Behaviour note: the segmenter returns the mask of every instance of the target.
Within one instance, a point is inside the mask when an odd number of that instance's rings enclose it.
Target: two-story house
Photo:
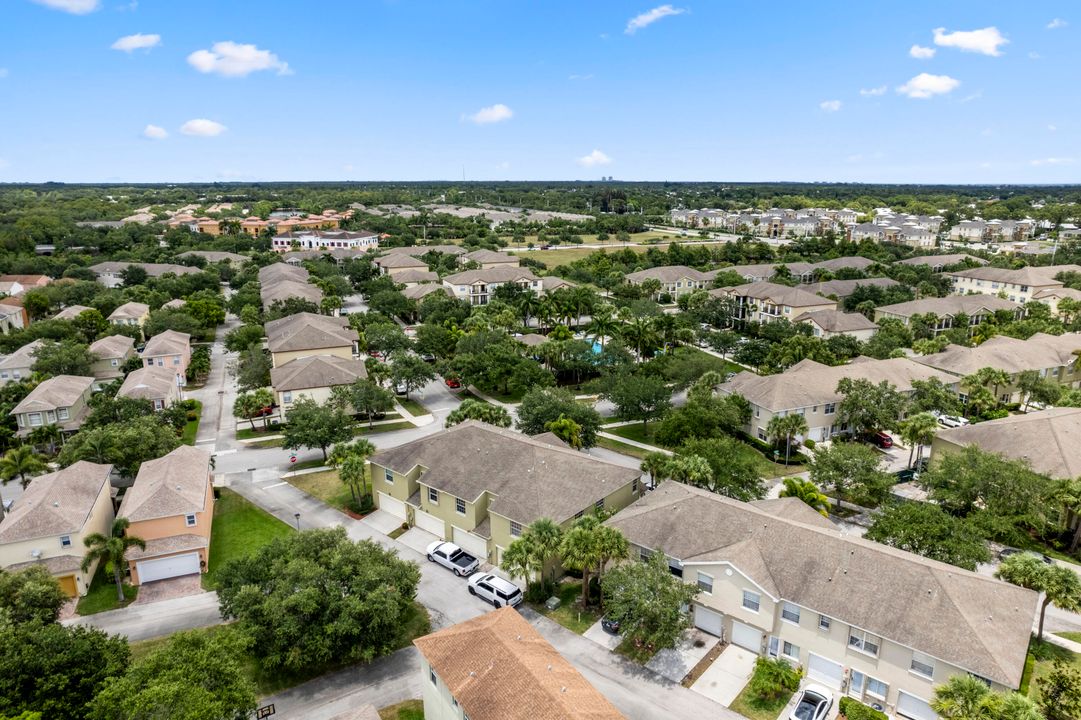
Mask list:
[[[132,584],[138,585],[152,581],[206,572],[208,564],[214,503],[211,452],[190,446],[182,445],[163,457],[142,463],[133,485],[125,491],[118,515],[129,520],[128,534],[146,541],[146,549],[132,548],[127,555]]]
[[[957,294],[973,294],[998,295],[1011,301],[1023,304],[1032,299],[1037,293],[1062,287],[1064,283],[1054,279],[1056,275],[1065,272],[1081,272],[1081,265],[1060,265],[1058,266],[1029,266],[1017,270],[989,267],[979,267],[947,273],[953,284],[953,292]]]
[[[170,368],[151,366],[136,369],[127,375],[117,392],[117,397],[149,400],[156,411],[163,410],[180,400],[180,387],[177,381],[177,374]]]
[[[566,447],[474,421],[468,421],[423,438],[375,454],[370,460],[373,494],[379,508],[442,539],[452,541],[484,561],[498,565],[506,547],[533,521],[545,517],[564,527],[595,508],[613,511],[623,508],[644,492],[641,470],[610,463]]]
[[[131,337],[120,335],[111,335],[100,339],[91,344],[88,349],[95,359],[91,369],[96,381],[95,386],[96,390],[113,381],[123,377],[123,367],[128,360],[135,356],[134,341]]]
[[[708,288],[712,279],[711,275],[689,267],[676,265],[678,266],[659,266],[629,273],[625,276],[625,280],[631,284],[640,286],[648,280],[657,280],[660,284],[660,288],[655,295],[668,294],[674,299],[701,289]]]
[[[60,375],[48,379],[36,386],[9,414],[16,416],[17,428],[16,436],[25,437],[38,427],[49,425],[56,425],[63,434],[69,435],[78,431],[89,412],[89,401],[95,377]]]
[[[80,567],[86,551],[84,538],[96,533],[109,536],[114,516],[110,492],[110,474],[113,466],[79,461],[61,470],[33,478],[27,489],[0,523],[0,566],[12,570],[18,570],[34,564],[41,564],[58,580],[64,593],[71,597],[86,595],[99,563],[95,561],[85,574]]]
[[[778,657],[804,669],[808,679],[863,702],[880,704],[899,717],[914,720],[937,719],[929,704],[936,687],[956,675],[974,675],[998,690],[1015,690],[1020,684],[1038,601],[1036,592],[844,533],[795,497],[745,503],[670,480],[606,522],[623,532],[632,545],[632,558],[663,552],[673,573],[700,589],[692,608],[695,626],[759,655]]]
[[[834,309],[824,309],[809,312],[805,312],[798,316],[796,322],[810,326],[814,337],[825,339],[841,335],[847,335],[853,337],[862,342],[870,340],[878,330],[878,325],[860,313],[849,313]]]
[[[57,320],[63,320],[70,321],[75,319],[83,312],[92,309],[86,306],[76,304],[68,306],[54,315],[52,319]]]
[[[127,302],[118,307],[109,315],[107,319],[111,324],[119,326],[135,326],[142,328],[149,316],[150,310],[149,306],[143,303],[135,302]]]
[[[293,360],[316,355],[329,355],[348,360],[355,358],[359,353],[359,333],[350,327],[346,318],[327,316],[303,312],[267,322],[264,327],[267,339],[267,347],[271,354],[273,367],[280,367]]]
[[[736,321],[742,323],[752,322],[759,323],[767,323],[783,319],[794,323],[801,315],[822,310],[836,310],[836,302],[822,296],[796,288],[769,282],[756,282],[739,286],[720,288],[708,292],[714,297],[731,299],[734,303]]]
[[[390,253],[377,258],[373,262],[383,275],[387,275],[392,277],[400,273],[412,270],[417,271],[428,271],[430,267],[423,261],[417,257],[400,253]]]
[[[542,290],[542,281],[527,268],[501,266],[485,269],[469,270],[443,277],[443,286],[449,290],[455,298],[468,301],[472,305],[485,305],[489,303],[497,289],[504,285],[512,285],[538,296]]]
[[[479,264],[482,269],[489,269],[497,267],[518,267],[520,263],[519,257],[507,253],[497,252],[485,249],[479,249],[474,251],[466,253],[459,258],[460,263],[473,262]]]
[[[931,297],[895,304],[880,306],[875,309],[875,320],[896,319],[908,326],[914,316],[933,316],[933,329],[935,336],[954,327],[954,317],[960,315],[967,317],[970,334],[975,332],[975,328],[997,312],[1004,311],[1018,319],[1023,313],[1021,305],[1016,302],[991,295],[952,295],[944,297]]]
[[[146,343],[141,355],[146,366],[151,367],[166,368],[172,371],[181,385],[186,384],[186,373],[191,358],[190,335],[173,330],[166,330],[150,338]]]
[[[279,406],[283,423],[287,420],[288,414],[295,402],[302,398],[307,398],[321,404],[325,403],[331,398],[333,389],[339,386],[346,386],[368,377],[364,360],[350,358],[346,359],[333,355],[312,355],[307,357],[296,358],[270,370],[271,384]]]
[[[176,275],[198,274],[202,271],[198,268],[176,264],[150,263],[139,263],[115,261],[107,261],[93,265],[87,268],[95,274],[99,282],[109,288],[120,287],[123,283],[123,272],[130,266],[139,267],[146,271],[147,275],[156,278],[169,274]]]
[[[9,355],[0,357],[0,386],[10,382],[16,382],[29,379],[32,373],[32,368],[36,360],[36,352],[43,345],[43,340],[39,339],[24,345]]]
[[[624,716],[600,693],[514,608],[502,608],[413,640],[419,652],[424,717],[429,720],[626,720]]]

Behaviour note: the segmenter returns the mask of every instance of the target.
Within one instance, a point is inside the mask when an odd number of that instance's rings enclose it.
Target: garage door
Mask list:
[[[913,695],[908,694],[902,691],[899,694],[898,702],[896,708],[896,715],[913,720],[938,720],[938,716],[931,708],[928,702]]]
[[[808,661],[807,674],[809,678],[833,689],[840,689],[843,681],[844,670],[843,665],[811,653]]]
[[[487,562],[488,554],[488,545],[487,540],[462,529],[454,526],[452,541],[464,550],[483,562]]]
[[[723,626],[723,614],[697,604],[694,607],[694,623],[695,627],[715,636],[721,637]]]
[[[445,528],[445,524],[443,520],[435,516],[418,509],[415,512],[415,525],[420,528],[434,534],[440,539],[444,539]]]
[[[761,654],[763,633],[756,628],[739,622],[734,621],[733,626],[731,642],[734,644],[749,650],[757,654]]]
[[[405,503],[400,500],[396,499],[385,493],[379,491],[378,496],[378,505],[379,509],[383,510],[400,519],[406,520],[406,514]]]
[[[68,597],[74,597],[77,593],[77,587],[75,577],[76,576],[70,575],[57,578],[59,582],[62,592]]]
[[[156,559],[137,562],[136,567],[140,583],[144,583],[169,578],[192,574],[200,572],[200,561],[198,552]]]

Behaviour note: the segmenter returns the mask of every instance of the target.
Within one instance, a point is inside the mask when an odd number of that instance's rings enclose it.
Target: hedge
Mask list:
[[[839,704],[839,712],[848,720],[888,720],[887,715],[883,712],[874,709],[850,697],[841,697]]]

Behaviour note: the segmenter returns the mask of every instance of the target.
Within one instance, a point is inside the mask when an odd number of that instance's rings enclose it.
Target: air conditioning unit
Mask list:
[[[36,560],[40,559],[42,555],[42,551],[39,549],[33,549],[30,554],[33,559]]]

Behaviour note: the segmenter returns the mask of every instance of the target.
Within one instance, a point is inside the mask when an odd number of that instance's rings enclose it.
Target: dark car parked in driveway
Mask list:
[[[601,626],[604,631],[614,635],[618,635],[620,630],[620,621],[606,616],[601,619]]]

